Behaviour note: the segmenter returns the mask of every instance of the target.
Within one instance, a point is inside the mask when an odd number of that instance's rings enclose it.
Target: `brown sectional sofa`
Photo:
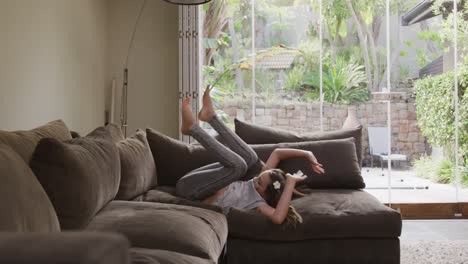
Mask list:
[[[184,173],[216,160],[198,144],[189,145],[167,137],[153,130],[139,131],[131,139],[123,139],[117,126],[100,127],[84,138],[71,139],[70,133],[63,122],[55,121],[35,130],[24,132],[0,132],[0,173],[23,174],[21,182],[13,176],[7,188],[0,187],[1,211],[0,232],[0,263],[209,263],[224,262],[231,263],[399,263],[399,236],[401,232],[401,218],[399,213],[383,205],[371,195],[361,190],[365,185],[360,174],[360,128],[309,135],[296,135],[236,121],[236,133],[252,146],[261,159],[266,159],[275,148],[288,147],[312,150],[328,170],[322,178],[315,175],[303,160],[292,160],[280,163],[280,167],[290,172],[300,169],[310,176],[307,183],[299,187],[305,196],[294,199],[292,203],[305,221],[295,228],[275,225],[254,211],[232,209],[225,218],[219,207],[186,200],[175,196],[175,183]],[[259,163],[247,173],[245,180],[253,176],[261,169]],[[118,171],[113,165],[121,164]]]
[[[225,217],[220,213],[207,209],[171,204],[114,200],[118,190],[120,181],[120,162],[118,149],[110,139],[112,135],[105,128],[100,128],[84,138],[71,139],[70,133],[63,122],[56,121],[30,131],[16,132],[0,132],[0,173],[2,181],[0,188],[0,263],[107,263],[111,264],[132,263],[216,263],[222,254],[227,235],[227,225]]]

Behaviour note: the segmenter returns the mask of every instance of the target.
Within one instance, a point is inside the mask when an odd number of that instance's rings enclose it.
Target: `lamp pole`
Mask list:
[[[128,116],[128,73],[129,75],[128,67],[129,59],[133,45],[137,29],[140,21],[147,2],[147,0],[143,0],[135,23],[133,29],[128,49],[124,68],[123,79],[122,97],[120,118],[121,120],[121,128],[123,132],[125,137],[127,136]]]
[[[132,50],[135,37],[137,29],[139,24],[144,10],[148,0],[143,0],[135,23],[133,29],[127,52],[126,60],[124,65],[123,78],[122,92],[121,99],[121,112],[120,114],[121,128],[126,138],[127,135],[128,117],[128,83],[129,77],[128,79],[129,74],[128,65],[130,55]],[[164,0],[164,1],[172,4],[183,5],[198,5],[206,3],[212,0]]]

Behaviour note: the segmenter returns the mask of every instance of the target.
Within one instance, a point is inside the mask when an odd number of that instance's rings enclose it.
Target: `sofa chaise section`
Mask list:
[[[360,160],[361,127],[353,129],[319,133],[306,136],[299,136],[273,130],[259,132],[257,127],[251,127],[248,131],[240,136],[257,135],[254,139],[243,139],[256,145],[251,145],[261,160],[266,161],[275,148],[294,148],[312,151],[325,169],[325,175],[318,175],[313,172],[309,163],[302,159],[293,159],[282,161],[278,166],[286,172],[293,173],[300,170],[310,177],[298,189],[304,193],[304,197],[294,197],[292,204],[302,217],[304,222],[295,227],[274,224],[254,210],[249,211],[233,209],[227,214],[228,227],[227,264],[257,263],[292,263],[296,264],[307,263],[354,263],[359,264],[370,263],[399,264],[399,237],[401,233],[401,215],[396,211],[384,205],[373,196],[363,190],[365,184],[361,175]],[[157,187],[138,198],[144,201],[183,202],[175,196],[174,187],[177,180],[189,171],[214,161],[209,153],[200,145],[182,143],[163,135],[156,131],[147,128],[147,135],[158,171],[158,181],[166,185]],[[242,180],[247,180],[259,173],[262,166],[254,166]],[[263,133],[267,133],[271,141],[255,142],[255,138],[262,138]],[[172,167],[176,160],[186,161]]]
[[[97,214],[86,229],[90,231],[114,231],[125,235],[130,241],[133,247],[166,250],[185,254],[209,260],[213,263],[217,261],[223,250],[227,237],[227,225],[225,217],[221,214],[216,212],[204,209],[179,205],[144,202],[113,201]]]

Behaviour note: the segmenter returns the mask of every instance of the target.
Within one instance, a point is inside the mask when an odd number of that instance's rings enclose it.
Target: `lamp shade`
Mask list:
[[[198,5],[206,3],[212,1],[210,0],[163,0],[165,1],[172,4],[183,5]]]

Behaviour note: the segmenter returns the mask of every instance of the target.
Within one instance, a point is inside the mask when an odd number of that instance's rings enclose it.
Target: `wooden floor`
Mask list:
[[[391,204],[391,208],[398,210],[401,214],[403,219],[468,219],[468,203],[423,203],[419,204]]]

